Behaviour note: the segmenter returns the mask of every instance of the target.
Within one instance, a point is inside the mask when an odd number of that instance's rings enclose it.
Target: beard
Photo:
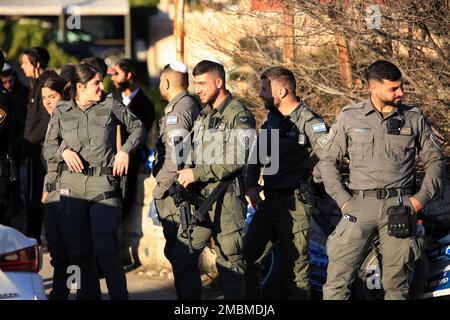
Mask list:
[[[392,106],[397,107],[402,104],[402,100],[403,99],[399,98],[395,100],[388,100],[382,99],[384,100],[379,99],[383,102],[383,104]]]
[[[397,107],[402,104],[402,100],[400,97],[399,99],[392,101],[392,104]]]
[[[116,87],[119,91],[125,91],[125,90],[130,88],[131,85],[130,82],[126,81],[122,82],[118,82],[114,83]]]
[[[264,102],[264,108],[269,111],[276,111],[277,109],[274,103],[273,98],[271,101],[263,100]]]
[[[160,91],[160,100],[163,102],[168,102],[168,99],[166,95],[161,93]]]
[[[218,91],[217,91],[204,102],[204,105],[210,105],[212,106],[215,102],[220,92]]]

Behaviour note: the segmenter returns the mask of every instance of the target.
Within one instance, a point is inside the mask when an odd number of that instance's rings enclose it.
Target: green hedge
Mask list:
[[[68,63],[76,63],[78,62],[76,58],[67,54],[61,49],[53,38],[52,29],[46,22],[36,19],[25,19],[17,20],[8,19],[0,21],[0,47],[5,54],[8,61],[18,61],[22,52],[28,48],[38,46],[46,47],[48,49],[50,57],[48,68],[59,68]]]

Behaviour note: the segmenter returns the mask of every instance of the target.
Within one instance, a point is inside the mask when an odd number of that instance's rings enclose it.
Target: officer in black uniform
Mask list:
[[[8,205],[13,184],[17,177],[17,173],[15,163],[12,157],[11,149],[13,136],[14,116],[13,112],[14,110],[14,105],[11,97],[4,88],[2,84],[0,84],[0,224],[11,225],[11,221],[6,214]],[[0,50],[0,69],[3,68],[5,61],[3,53]]]

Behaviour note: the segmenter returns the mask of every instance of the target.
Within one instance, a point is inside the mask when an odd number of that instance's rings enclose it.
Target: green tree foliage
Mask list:
[[[159,0],[129,0],[129,3],[131,8],[136,7],[151,7],[156,8],[159,2]]]
[[[48,23],[35,19],[23,19],[16,21],[7,19],[0,22],[0,47],[6,55],[7,59],[11,61],[19,59],[22,52],[28,48],[36,46],[42,46],[47,48],[51,57],[48,66],[50,68],[59,68],[68,63],[77,63],[77,59],[74,57],[65,53],[57,44],[52,33],[52,29]]]

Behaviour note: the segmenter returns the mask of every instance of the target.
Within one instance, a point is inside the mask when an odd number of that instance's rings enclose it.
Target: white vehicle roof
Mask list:
[[[38,242],[33,238],[29,238],[27,237],[17,230],[13,228],[5,226],[0,224],[0,255],[20,250],[28,247],[33,246]]]
[[[129,15],[129,5],[128,0],[91,0],[87,1],[73,0],[22,0],[18,1],[4,0],[0,0],[0,15],[13,16],[58,16],[62,14],[63,9],[65,13],[69,7],[76,6],[76,14],[85,15],[105,16],[106,15]]]

